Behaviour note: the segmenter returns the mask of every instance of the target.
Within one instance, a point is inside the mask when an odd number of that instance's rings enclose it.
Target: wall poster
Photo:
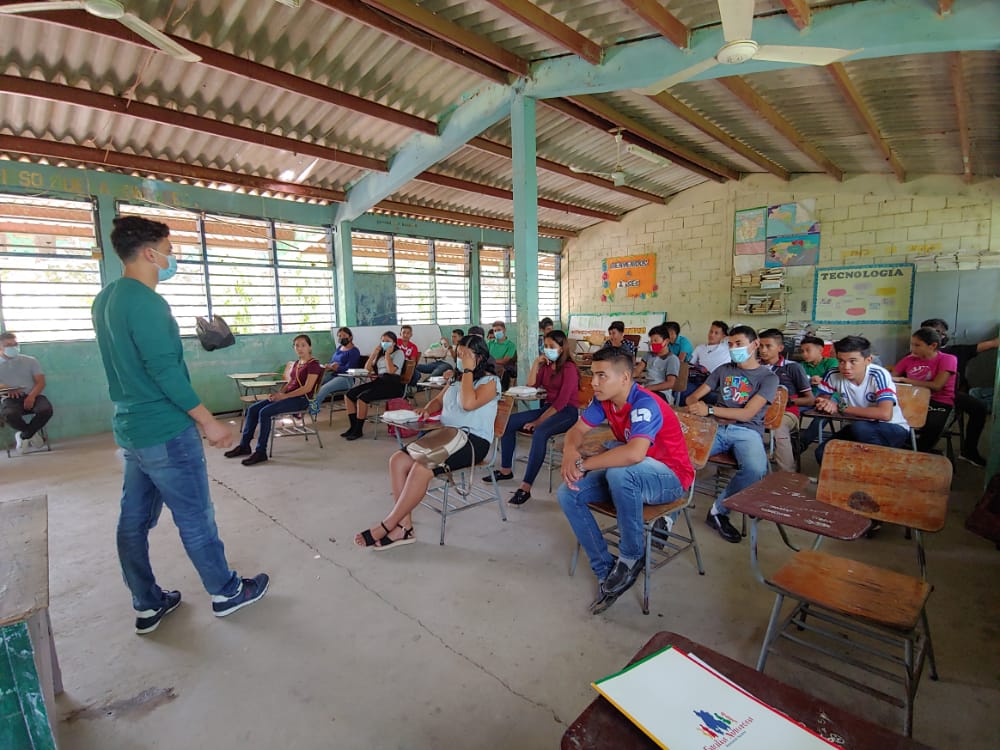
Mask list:
[[[601,302],[614,302],[617,296],[624,298],[646,299],[656,297],[658,292],[658,286],[656,282],[656,255],[653,253],[607,258],[602,261],[602,285]]]
[[[816,268],[814,287],[814,321],[818,323],[843,324],[858,322],[910,325],[914,279],[914,266],[910,264],[893,265],[872,265]]]

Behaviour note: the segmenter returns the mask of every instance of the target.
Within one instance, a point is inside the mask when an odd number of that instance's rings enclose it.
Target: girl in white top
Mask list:
[[[481,336],[474,335],[461,338],[456,350],[457,382],[449,385],[420,411],[422,418],[441,410],[441,424],[468,430],[469,443],[446,461],[450,470],[465,468],[483,461],[490,448],[501,390],[500,379],[495,374],[485,342]],[[393,453],[389,465],[394,503],[389,514],[378,525],[358,533],[354,540],[356,545],[377,550],[406,545],[415,541],[411,512],[423,498],[433,477],[444,472],[444,467],[431,470],[414,461],[406,451]]]

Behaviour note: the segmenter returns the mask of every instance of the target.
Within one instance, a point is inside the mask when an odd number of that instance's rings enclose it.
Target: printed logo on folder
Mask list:
[[[829,750],[832,745],[808,729],[755,698],[688,655],[668,647],[592,685],[663,750],[756,750]]]

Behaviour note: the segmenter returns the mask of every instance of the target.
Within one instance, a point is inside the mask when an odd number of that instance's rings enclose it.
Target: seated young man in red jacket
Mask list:
[[[564,482],[557,490],[559,502],[600,583],[598,594],[590,609],[595,615],[607,609],[633,584],[644,567],[643,506],[672,502],[684,496],[695,477],[679,421],[669,406],[662,399],[632,381],[633,360],[630,353],[614,346],[596,351],[592,363],[594,399],[566,436],[561,471]],[[611,554],[587,503],[608,500],[614,502],[620,533],[619,556],[617,561]],[[607,421],[618,444],[600,455],[584,457],[579,450],[587,431]]]

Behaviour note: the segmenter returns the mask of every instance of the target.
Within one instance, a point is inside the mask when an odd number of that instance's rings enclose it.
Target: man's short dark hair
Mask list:
[[[834,348],[837,354],[858,352],[864,357],[869,357],[871,354],[871,342],[864,336],[847,336],[834,343]]]
[[[768,328],[758,334],[758,339],[763,339],[776,340],[781,342],[783,349],[784,347],[784,336],[781,331],[775,328]]]
[[[506,330],[506,325],[504,321],[497,320],[492,324],[491,328],[496,328],[498,327],[504,330]]]
[[[677,322],[673,321],[668,321],[663,324],[669,331],[679,335],[681,330],[680,326]]]
[[[485,338],[485,332],[483,327],[474,325],[468,329],[468,335],[477,335],[481,337]]]
[[[633,356],[622,347],[604,347],[595,352],[592,358],[592,362],[607,362],[616,368],[626,370],[631,374],[635,364]]]
[[[114,228],[111,233],[111,241],[116,253],[123,262],[129,262],[134,259],[141,248],[156,244],[169,235],[170,229],[166,224],[136,216],[126,216],[113,219]]]
[[[724,321],[718,320],[712,321],[710,328],[711,327],[715,327],[721,329],[726,336],[729,332],[729,328],[728,324]]]
[[[946,332],[950,330],[947,322],[940,318],[933,318],[931,319],[925,320],[920,323],[920,327],[941,328]]]
[[[400,331],[405,330],[413,331],[412,325],[408,324],[405,324],[400,327]]]
[[[0,334],[0,340],[11,340],[16,339],[17,335],[15,332],[7,331]]]
[[[460,328],[454,328],[456,329],[452,329],[451,333],[454,334],[458,334],[461,338],[465,335],[464,331]],[[471,328],[470,331],[471,333]]]
[[[553,327],[554,323],[552,319],[548,317],[544,317],[546,318],[541,319],[539,323],[539,329],[543,330],[546,328]]]
[[[744,335],[748,341],[752,342],[757,340],[758,337],[756,332],[752,327],[745,325],[738,325],[729,330],[728,336]]]
[[[657,335],[664,339],[669,338],[669,333],[665,325],[660,324],[655,326],[648,331],[648,335],[651,337]]]
[[[819,337],[813,336],[806,336],[801,340],[800,345],[805,345],[809,344],[818,346],[822,348],[825,346],[825,341]]]
[[[625,329],[624,322],[619,320],[620,321],[614,321],[608,326],[608,331],[616,330],[624,334]]]

